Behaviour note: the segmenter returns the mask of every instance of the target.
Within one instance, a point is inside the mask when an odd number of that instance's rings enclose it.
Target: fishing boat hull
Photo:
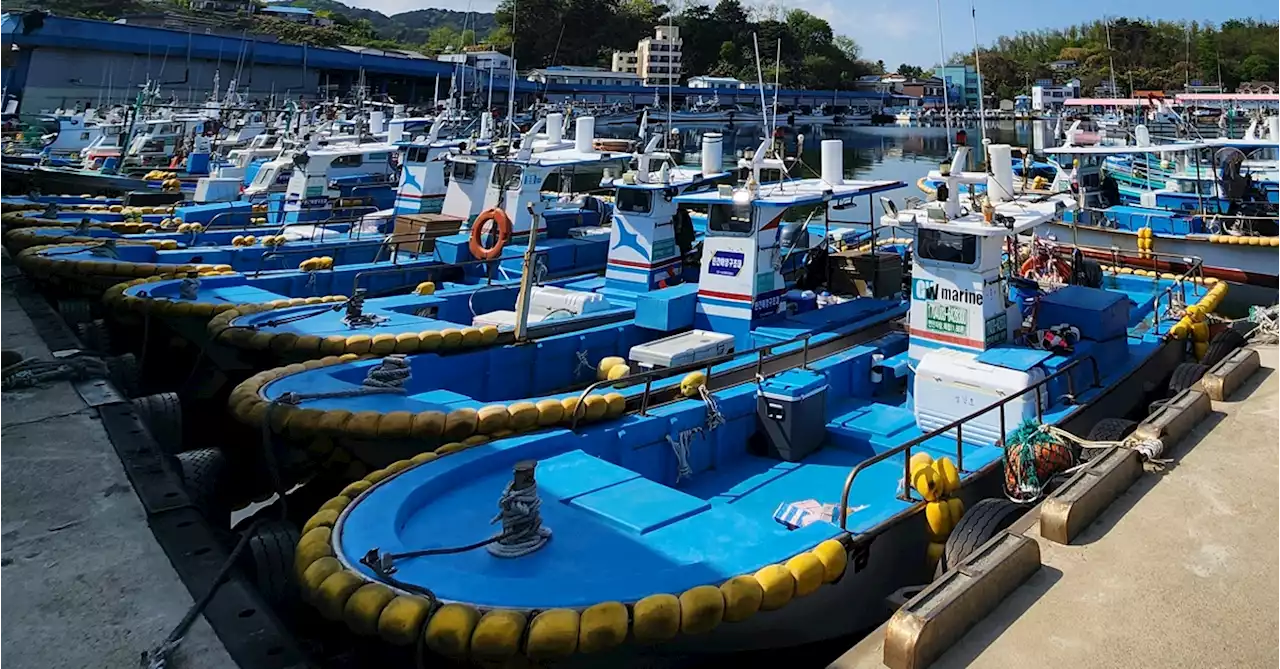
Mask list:
[[[73,169],[61,169],[36,166],[10,165],[6,163],[3,167],[3,174],[6,192],[77,193],[85,193],[99,195],[118,196],[128,192],[151,189],[150,183],[142,179],[125,176],[110,175],[97,172]]]
[[[1157,259],[1139,250],[1139,232],[1088,225],[1077,225],[1064,221],[1049,224],[1047,231],[1060,242],[1081,245],[1085,254],[1107,263],[1141,268],[1146,267],[1161,273],[1180,273],[1189,269],[1190,263],[1172,259],[1165,255],[1201,259],[1204,275],[1232,283],[1233,287],[1228,296],[1229,311],[1247,305],[1275,303],[1277,284],[1277,237],[1234,237],[1227,235],[1153,235],[1152,249],[1161,253]]]

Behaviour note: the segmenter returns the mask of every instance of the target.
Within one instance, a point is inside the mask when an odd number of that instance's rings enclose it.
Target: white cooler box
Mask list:
[[[924,432],[932,431],[1014,394],[1040,381],[1045,375],[1039,367],[1021,371],[978,362],[975,354],[949,349],[935,349],[922,357],[916,369],[913,389],[914,411],[918,428]],[[975,445],[994,445],[1000,437],[1000,409],[996,408],[966,423],[963,430],[963,442]],[[1013,432],[1023,421],[1036,418],[1036,396],[1040,395],[1042,404],[1047,405],[1046,388],[1034,392],[1028,392],[1004,406],[1006,434]]]
[[[702,361],[724,355],[733,351],[735,338],[731,335],[701,330],[694,330],[632,347],[628,359],[646,369],[658,367],[673,367]]]

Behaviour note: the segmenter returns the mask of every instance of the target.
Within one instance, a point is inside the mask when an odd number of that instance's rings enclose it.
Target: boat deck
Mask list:
[[[11,614],[3,618],[3,656],[16,667],[137,667],[140,654],[160,643],[192,604],[192,599],[148,525],[148,518],[109,440],[97,409],[87,405],[68,382],[58,382],[27,390],[3,393],[3,505],[4,509],[3,594]],[[4,347],[47,360],[50,353],[14,296],[15,284],[6,280],[2,300]],[[205,620],[200,617],[173,659],[180,665],[191,663],[212,669],[237,666]]]
[[[1144,474],[1068,546],[1041,539],[1035,525],[1026,534],[1038,542],[1044,566],[930,666],[934,667],[1002,668],[1011,666],[1128,667],[1137,656],[1153,667],[1272,667],[1280,660],[1276,645],[1270,641],[1279,621],[1274,596],[1277,580],[1277,507],[1257,492],[1277,489],[1277,389],[1277,347],[1259,347],[1263,367],[1228,402],[1215,402],[1211,413],[1169,454],[1175,461],[1163,474]],[[883,627],[830,664],[829,669],[883,668]]]

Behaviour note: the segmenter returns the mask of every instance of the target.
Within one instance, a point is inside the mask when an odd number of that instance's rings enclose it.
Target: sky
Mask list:
[[[1221,22],[1229,19],[1250,17],[1276,21],[1280,12],[1280,6],[1268,0],[1145,0],[1118,4],[1111,0],[1076,0],[1044,3],[1033,0],[972,0],[978,17],[977,38],[979,43],[988,44],[1001,35],[1011,35],[1021,30],[1062,27],[1103,18],[1107,15],[1159,19]],[[863,57],[873,61],[881,58],[891,71],[901,63],[928,67],[940,61],[937,0],[779,0],[784,9],[799,8],[826,19],[836,33],[850,36],[861,45]],[[968,2],[943,2],[943,46],[947,55],[973,49],[974,31]],[[499,0],[344,0],[349,4],[390,14],[428,7],[460,10],[493,11]],[[745,7],[763,3],[759,0],[744,0]],[[715,0],[703,0],[713,6]]]

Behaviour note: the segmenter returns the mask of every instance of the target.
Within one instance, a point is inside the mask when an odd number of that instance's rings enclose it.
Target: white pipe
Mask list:
[[[989,144],[987,149],[990,171],[987,188],[988,196],[993,205],[1013,200],[1013,179],[1011,157],[1011,146],[1007,144]],[[1026,160],[1030,160],[1029,155]]]
[[[843,184],[843,141],[838,139],[830,139],[821,141],[821,180],[832,186],[838,186]]]
[[[577,118],[575,130],[575,148],[578,153],[592,153],[594,150],[593,145],[595,125],[595,117],[587,116]]]
[[[557,144],[563,140],[563,113],[555,112],[547,115],[546,120],[546,125],[549,144]]]
[[[723,136],[719,133],[705,133],[702,138],[701,171],[704,176],[720,173],[723,169]]]

